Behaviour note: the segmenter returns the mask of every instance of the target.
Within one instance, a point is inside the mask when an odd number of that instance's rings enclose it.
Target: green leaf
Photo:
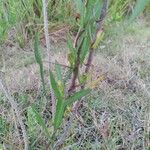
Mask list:
[[[35,114],[30,106],[29,108],[28,106],[27,111],[27,123],[29,134],[32,135],[34,134],[35,135],[36,130],[37,126],[37,122],[39,121],[35,121],[38,119],[35,119]]]
[[[67,41],[67,45],[69,49],[70,53],[68,55],[68,60],[70,64],[71,67],[74,67],[75,62],[77,57],[76,50],[73,46],[73,40],[72,42],[71,38],[68,37]]]
[[[92,46],[93,49],[99,48],[98,47],[104,36],[104,32],[101,30],[99,31],[98,31],[95,42],[94,43]]]
[[[90,20],[90,19],[94,17],[93,14],[94,16],[93,10],[95,2],[96,1],[88,0],[86,3],[86,12],[84,20],[84,25],[88,25],[87,24]]]
[[[45,87],[44,75],[44,71],[42,59],[41,52],[39,48],[39,45],[38,34],[35,34],[34,47],[34,52],[36,61],[38,64],[40,68],[40,72],[41,80],[43,87],[44,94],[46,92]]]
[[[65,103],[61,103],[61,104],[57,102],[55,115],[54,120],[54,125],[55,129],[59,128],[63,120],[64,110],[64,105],[63,104]]]
[[[63,104],[64,100],[62,96],[60,91],[59,90],[58,85],[53,76],[52,72],[50,70],[50,77],[51,85],[54,91],[54,93],[56,97],[57,101],[56,102],[56,107],[54,119],[54,125],[55,129],[59,127],[61,124],[63,119],[64,109],[64,102]]]
[[[75,64],[75,61],[73,53],[69,53],[67,58],[71,68],[73,68]]]
[[[102,1],[100,0],[96,0],[94,8],[94,15],[95,19],[99,19],[100,14],[102,7]]]
[[[34,52],[36,61],[40,66],[42,64],[42,60],[41,53],[39,47],[39,43],[38,34],[35,34],[34,43]]]
[[[44,121],[40,114],[37,112],[34,106],[32,106],[32,110],[35,116],[36,121],[41,127],[45,133],[48,139],[49,137],[50,139],[50,135]]]
[[[76,6],[77,12],[78,13],[80,14],[80,18],[79,23],[82,28],[84,26],[84,22],[85,14],[86,14],[84,2],[81,0],[74,0]]]
[[[83,74],[79,76],[79,80],[80,84],[85,84],[87,80],[88,76],[88,74]]]
[[[78,13],[82,13],[83,11],[84,4],[83,4],[82,0],[74,0],[76,7]]]
[[[150,0],[137,0],[135,7],[133,11],[132,15],[131,15],[129,20],[132,21],[142,12],[147,4],[150,3]]]
[[[61,101],[62,97],[60,92],[59,89],[57,82],[55,80],[53,75],[51,71],[50,72],[50,80],[52,88],[54,91],[54,93],[58,101]]]
[[[77,92],[71,96],[67,99],[66,99],[64,103],[65,107],[70,105],[76,101],[80,99],[86,95],[90,93],[90,89],[85,89],[87,90],[82,90],[78,92]]]
[[[83,63],[87,53],[89,52],[90,42],[89,36],[86,36],[84,39],[81,51],[80,57],[81,63]]]
[[[59,64],[56,60],[55,65],[55,70],[57,78],[57,80],[62,82],[63,83],[61,71],[61,69]]]
[[[57,78],[57,84],[60,92],[62,96],[63,98],[64,96],[64,84],[61,72],[61,70],[60,66],[56,60],[55,66],[55,70]]]
[[[67,39],[67,45],[71,54],[73,54],[74,59],[75,59],[77,54],[76,55],[76,50],[73,46],[73,40],[72,42],[70,35]]]

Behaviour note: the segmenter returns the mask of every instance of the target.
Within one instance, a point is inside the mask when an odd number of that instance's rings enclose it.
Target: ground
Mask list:
[[[63,144],[57,146],[57,142],[61,137],[65,131],[68,120],[64,119],[63,126],[54,141],[55,149],[71,150],[82,149],[91,149],[126,150],[130,149],[137,150],[147,150],[150,145],[150,103],[149,105],[150,97],[150,29],[146,20],[139,20],[129,26],[124,23],[119,23],[116,25],[112,25],[111,29],[108,29],[104,40],[95,52],[91,70],[91,82],[97,81],[92,93],[83,101],[83,105],[79,110],[79,114],[80,118],[77,118],[73,121]],[[13,96],[22,110],[21,114],[23,115],[27,126],[30,143],[30,147],[32,150],[36,149],[45,149],[46,138],[45,137],[37,123],[33,123],[32,113],[29,106],[35,102],[38,108],[41,103],[42,107],[48,106],[45,108],[40,108],[43,117],[47,125],[50,124],[51,116],[50,107],[48,100],[39,101],[40,89],[41,85],[38,66],[35,62],[32,40],[29,40],[23,49],[19,47],[18,43],[15,43],[11,35],[3,46],[4,64],[2,69],[5,71],[7,84]],[[10,105],[3,94],[1,94],[0,103],[1,103],[0,108],[1,119],[6,121],[0,121],[7,125],[0,127],[0,137],[1,146],[7,149],[22,149],[22,137],[19,136],[19,131]],[[60,27],[62,28],[50,34],[51,44],[52,44],[51,51],[51,62],[55,62],[56,59],[61,64],[67,65],[66,33],[68,32],[68,27]],[[41,38],[41,48],[43,52],[43,57],[45,69],[46,71],[48,58],[47,57],[43,38]],[[98,77],[103,77],[98,83]],[[66,119],[70,114],[66,112]],[[30,122],[30,116],[32,121]]]

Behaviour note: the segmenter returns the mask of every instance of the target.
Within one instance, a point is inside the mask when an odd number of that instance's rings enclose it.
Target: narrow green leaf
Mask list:
[[[86,95],[90,93],[90,89],[85,89],[87,90],[82,90],[78,92],[77,92],[71,96],[67,99],[65,100],[64,105],[67,106],[71,105],[72,103],[80,99]]]
[[[90,19],[94,17],[93,14],[94,16],[93,10],[95,1],[89,0],[86,2],[86,12],[84,20],[84,25],[86,25],[90,20]]]
[[[76,50],[73,46],[73,40],[72,42],[71,38],[68,37],[67,41],[67,45],[69,49],[70,53],[68,55],[68,60],[70,64],[70,67],[74,67],[74,66],[77,56]]]
[[[63,120],[64,111],[64,107],[63,102],[62,100],[61,104],[57,102],[55,115],[54,120],[54,125],[55,129],[59,128]]]
[[[76,7],[77,14],[78,12],[80,14],[80,18],[79,23],[82,28],[84,25],[84,20],[86,12],[85,9],[85,5],[83,1],[81,0],[74,0]]]
[[[88,53],[90,45],[90,41],[89,36],[86,36],[84,39],[81,51],[80,57],[81,63],[83,63],[87,53]]]
[[[41,127],[45,133],[48,139],[49,137],[50,139],[50,135],[44,121],[40,114],[38,113],[34,107],[35,106],[32,106],[32,110],[35,116],[36,121]]]
[[[83,11],[84,4],[83,4],[82,0],[74,0],[76,7],[78,13],[82,13]]]
[[[55,65],[55,70],[57,78],[57,80],[62,82],[63,83],[61,71],[61,69],[59,64],[56,60]]]
[[[30,106],[29,108],[28,106],[27,111],[27,123],[29,134],[32,135],[35,133],[37,126],[38,123],[37,122],[35,118],[35,114]]]
[[[60,92],[62,97],[64,97],[64,84],[61,72],[61,69],[59,64],[56,60],[55,66],[55,70],[57,78],[57,84],[59,89],[59,93]]]
[[[57,100],[60,101],[62,100],[62,97],[60,92],[58,86],[57,82],[56,82],[54,77],[51,71],[50,72],[50,78],[52,89],[54,90],[54,94],[55,94]]]
[[[42,64],[42,60],[41,53],[39,47],[39,45],[38,34],[35,34],[34,45],[34,52],[36,61],[38,64]]]
[[[56,107],[54,119],[54,127],[57,128],[59,127],[63,119],[64,109],[64,108],[63,104],[64,100],[62,96],[60,91],[59,90],[58,85],[53,76],[52,72],[50,70],[50,79],[52,87],[54,91],[54,93],[56,97],[57,101],[56,102]]]
[[[67,39],[67,45],[69,49],[70,53],[72,53],[75,60],[76,56],[76,51],[74,47],[73,46],[73,40],[72,42],[70,35]]]
[[[147,4],[150,3],[150,0],[137,0],[135,7],[133,11],[132,15],[131,15],[129,20],[132,21],[137,17],[138,17],[138,16],[144,9]]]
[[[101,13],[102,4],[102,0],[96,0],[94,8],[93,12],[94,10],[94,15],[95,19],[99,19],[100,11]]]
[[[36,61],[38,64],[40,68],[40,72],[41,80],[43,87],[44,94],[46,92],[45,87],[44,75],[44,71],[42,59],[41,52],[39,46],[38,34],[35,34],[34,47],[34,52]]]

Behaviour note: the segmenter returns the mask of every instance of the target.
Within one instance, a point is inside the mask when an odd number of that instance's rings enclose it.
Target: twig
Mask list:
[[[82,40],[78,49],[77,54],[77,59],[75,63],[75,65],[73,71],[73,77],[72,78],[70,87],[68,91],[69,92],[69,96],[75,89],[76,85],[75,85],[77,77],[78,77],[79,68],[80,64],[80,58],[81,48],[84,40],[82,38]]]
[[[24,123],[23,124],[23,120],[19,112],[19,110],[17,106],[17,104],[10,94],[9,93],[9,92],[5,83],[4,78],[3,80],[1,76],[0,79],[0,88],[2,89],[2,93],[3,92],[10,103],[13,110],[20,125],[22,131],[24,142],[24,150],[28,150],[28,139]]]
[[[47,52],[48,58],[49,63],[50,61],[50,43],[49,36],[48,27],[48,23],[47,8],[47,4],[46,0],[42,0],[43,5],[43,9],[44,21],[44,28],[46,43]],[[50,90],[51,94],[52,106],[52,114],[54,120],[55,106],[55,100],[53,91],[51,86],[51,82],[50,84]],[[48,65],[48,71],[50,71],[50,62]]]

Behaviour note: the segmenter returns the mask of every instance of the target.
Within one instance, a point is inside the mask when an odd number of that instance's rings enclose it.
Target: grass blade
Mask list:
[[[133,11],[132,15],[131,15],[129,20],[132,21],[144,10],[146,5],[149,3],[150,3],[150,0],[138,0],[136,3],[135,7]]]

